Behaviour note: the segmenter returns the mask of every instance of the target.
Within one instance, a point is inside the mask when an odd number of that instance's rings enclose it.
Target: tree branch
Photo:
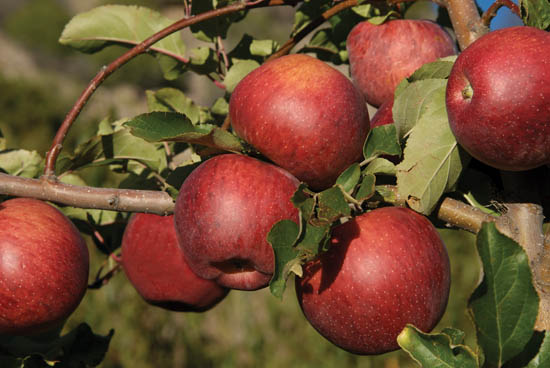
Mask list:
[[[186,17],[176,22],[151,36],[128,51],[107,66],[102,68],[85,89],[65,118],[57,132],[47,153],[44,171],[44,176],[52,179],[55,175],[55,164],[57,157],[61,151],[63,142],[72,124],[78,116],[89,99],[102,82],[115,71],[130,60],[140,54],[147,52],[152,45],[173,33],[182,29],[206,20],[240,11],[253,8],[283,5],[295,5],[302,0],[261,0],[263,1],[244,2],[238,2],[219,9],[216,9],[190,17]]]
[[[29,179],[0,173],[0,194],[21,197],[30,197],[81,208],[99,209],[129,212],[144,212],[164,215],[173,213],[174,201],[166,192],[158,191],[99,188],[71,185],[60,182],[55,179],[48,180],[45,176],[41,179]]]
[[[489,32],[489,28],[483,24],[474,0],[446,0],[448,13],[460,47],[463,50],[478,38]]]

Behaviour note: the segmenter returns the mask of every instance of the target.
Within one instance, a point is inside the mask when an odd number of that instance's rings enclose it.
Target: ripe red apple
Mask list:
[[[44,202],[35,199],[17,198],[0,203],[0,334],[15,335],[32,335],[42,333],[60,326],[78,306],[86,291],[89,271],[89,257],[86,245],[80,233],[71,221],[56,208]]]
[[[457,54],[455,42],[443,28],[436,23],[426,20],[408,20],[398,19],[388,21],[380,25],[375,25],[367,21],[358,23],[350,32],[346,42],[352,79],[369,104],[377,107],[389,99],[393,99],[395,89],[401,80],[407,77],[424,64],[446,56]]]
[[[325,189],[333,185],[340,173],[353,163],[361,159],[363,145],[369,130],[369,120],[367,108],[361,95],[346,76],[327,64],[310,56],[299,54],[292,54],[267,62],[247,75],[236,87],[230,99],[229,107],[232,126],[235,132],[273,162],[285,169],[315,190]]]
[[[121,248],[123,268],[130,282],[145,301],[153,305],[173,311],[202,312],[212,308],[227,295],[229,290],[220,286],[213,281],[200,278],[191,270],[186,261],[177,239],[173,216],[161,216],[153,214],[138,213],[133,215],[127,225],[123,236]]]
[[[336,227],[333,231],[331,248],[317,260],[305,265],[303,278],[296,278],[296,289],[298,300],[307,319],[320,334],[339,347],[356,354],[379,354],[399,348],[395,339],[408,322],[425,331],[430,331],[440,319],[446,307],[450,285],[450,266],[446,249],[436,229],[425,217],[409,209],[394,207],[387,207],[371,211]]]
[[[372,129],[376,127],[394,123],[392,110],[394,102],[393,97],[382,104],[378,109],[372,118],[370,124],[370,128]]]
[[[519,171],[530,169],[550,163],[550,33],[526,26],[520,26],[493,31],[481,37],[465,49],[458,57],[451,71],[446,92],[446,104],[450,126],[459,144],[474,157],[488,165],[502,170]]]
[[[181,187],[175,206],[174,214],[179,243],[183,250],[189,265],[197,275],[203,278],[215,280],[218,284],[229,288],[245,290],[254,290],[267,286],[274,270],[274,256],[272,248],[267,241],[267,236],[272,226],[280,220],[289,219],[298,222],[298,212],[290,200],[299,185],[298,180],[281,168],[244,155],[234,154],[224,154],[205,161],[187,177]]]

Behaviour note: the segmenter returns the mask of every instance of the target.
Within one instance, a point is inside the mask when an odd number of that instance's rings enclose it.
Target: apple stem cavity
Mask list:
[[[464,99],[465,100],[471,100],[473,96],[474,92],[472,87],[471,84],[468,84],[462,91],[462,96]]]

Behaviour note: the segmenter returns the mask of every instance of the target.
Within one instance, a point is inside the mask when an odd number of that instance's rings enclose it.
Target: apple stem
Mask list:
[[[516,15],[521,18],[521,14],[518,5],[510,0],[496,0],[483,14],[481,18],[481,22],[487,27],[489,27],[492,20],[496,15],[498,10],[503,6],[507,7]]]
[[[474,94],[473,88],[472,88],[471,84],[467,83],[469,84],[462,90],[462,97],[466,100],[471,100]]]

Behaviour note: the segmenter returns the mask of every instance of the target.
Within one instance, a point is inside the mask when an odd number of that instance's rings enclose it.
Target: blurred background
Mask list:
[[[397,352],[375,357],[361,357],[344,352],[322,338],[304,319],[295,297],[291,279],[282,302],[270,295],[267,289],[254,292],[231,292],[228,297],[212,310],[203,314],[170,312],[147,305],[132,288],[123,273],[119,273],[102,289],[89,291],[78,310],[69,321],[67,327],[72,327],[83,321],[88,323],[96,333],[105,334],[114,327],[115,334],[102,367],[284,367],[412,367],[416,364],[403,353]],[[57,41],[66,23],[76,14],[104,4],[138,4],[148,6],[175,20],[182,14],[180,0],[104,1],[100,0],[2,0],[0,9],[0,128],[10,148],[23,148],[44,155],[58,126],[86,85],[102,66],[113,60],[123,52],[122,48],[112,47],[93,55],[84,55],[59,45]],[[68,151],[96,132],[98,122],[107,116],[113,118],[128,117],[146,112],[145,90],[171,86],[179,88],[199,104],[209,105],[223,93],[206,80],[189,73],[175,81],[169,82],[163,79],[155,60],[149,56],[140,56],[115,73],[94,95],[71,131],[65,146]],[[479,278],[479,269],[473,235],[461,231],[442,229],[441,233],[448,248],[452,265],[452,287],[448,310],[436,330],[451,326],[465,330],[469,346],[475,346],[475,334],[467,316],[466,303]],[[246,29],[259,38],[270,38],[282,43],[286,41],[293,22],[293,9],[289,7],[254,10],[245,20],[231,28],[226,48],[230,49]],[[503,8],[492,24],[493,29],[518,24],[519,19]],[[108,187],[111,178],[98,170],[88,173],[89,184]],[[93,275],[105,259],[90,242]],[[194,47],[196,42],[187,33],[182,32],[188,48]],[[493,1],[478,1],[481,8],[486,9]],[[424,3],[428,15],[434,9],[432,3]]]

